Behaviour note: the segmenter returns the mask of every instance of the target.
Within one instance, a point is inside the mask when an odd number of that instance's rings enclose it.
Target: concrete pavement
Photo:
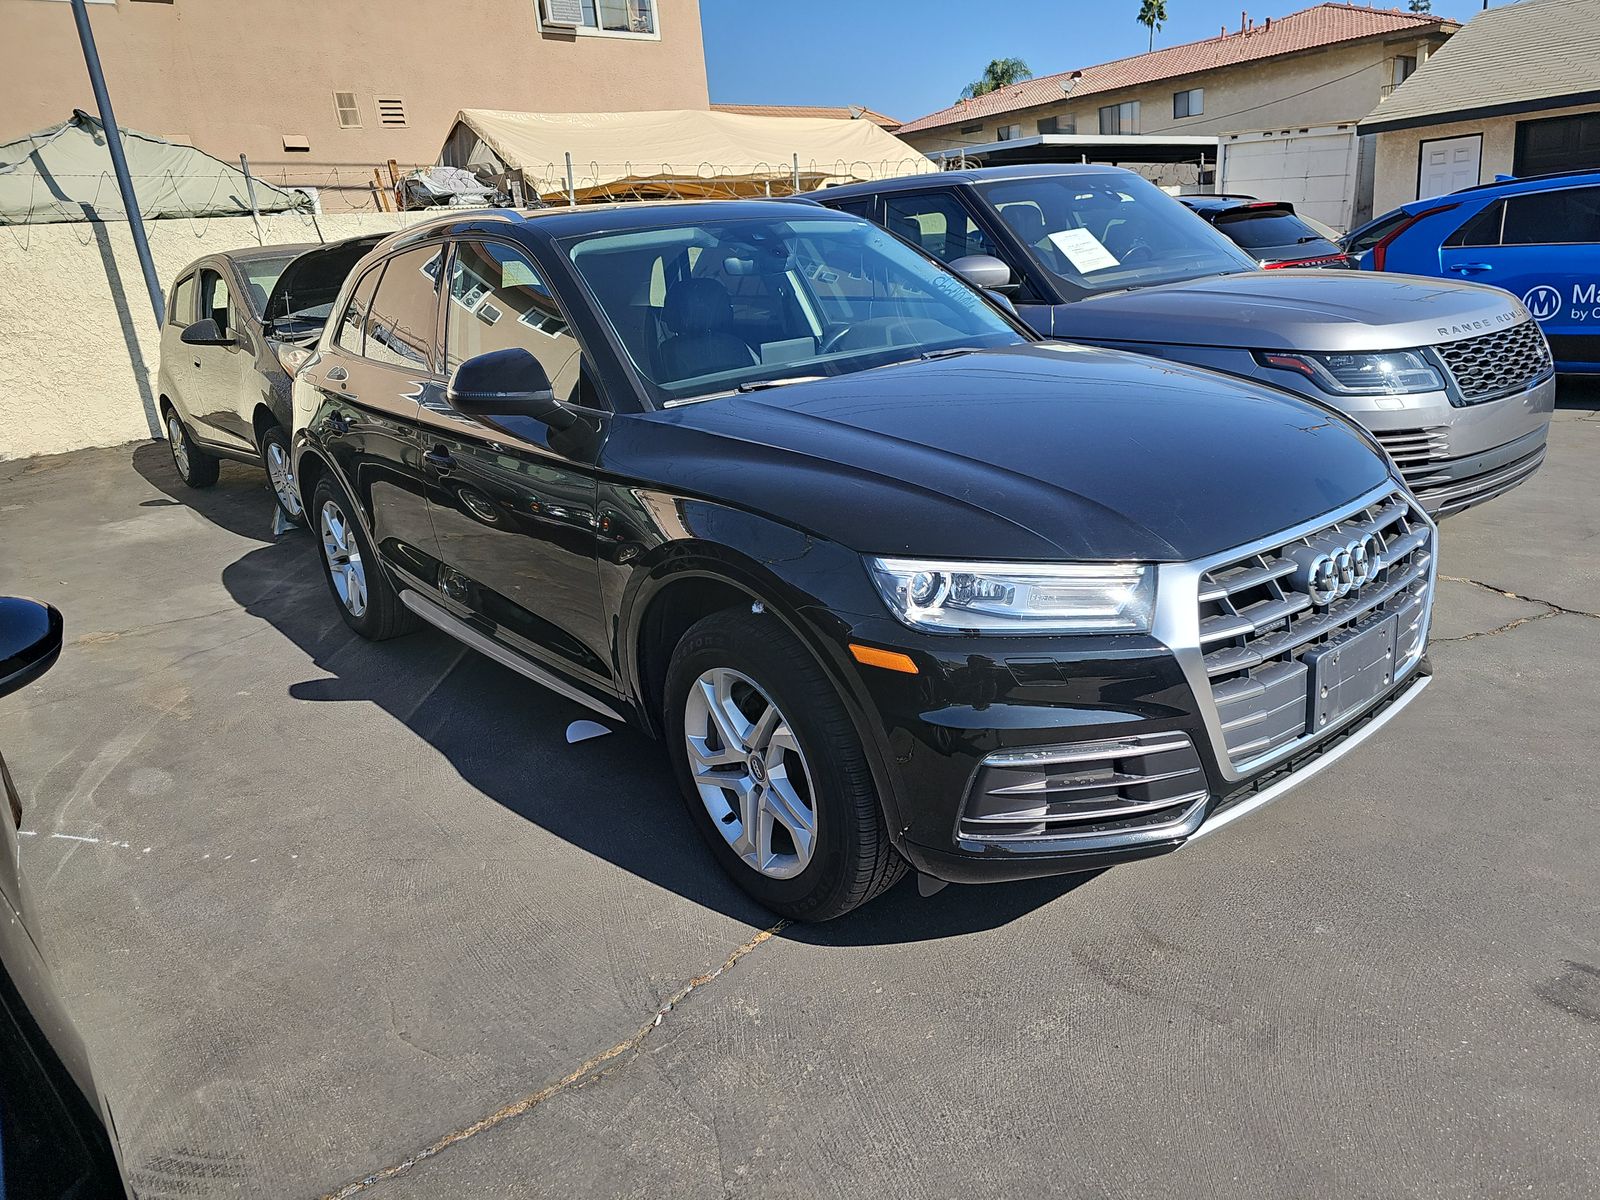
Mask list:
[[[1594,715],[1600,708],[1600,389],[1566,388],[1546,467],[1512,495],[1446,522],[1430,691],[1364,749],[1276,804],[1177,854],[1087,879],[947,890],[924,901],[909,881],[856,915],[819,928],[779,928],[726,881],[689,826],[654,745],[625,732],[569,748],[561,732],[581,711],[432,632],[375,646],[350,636],[331,605],[304,535],[268,541],[269,499],[260,474],[227,465],[214,492],[184,492],[158,443],[0,465],[0,589],[54,600],[67,614],[69,647],[55,672],[0,705],[0,739],[27,807],[23,855],[48,951],[111,1097],[140,1195],[346,1196],[1383,1196],[1582,1195],[1600,1190],[1600,821]]]

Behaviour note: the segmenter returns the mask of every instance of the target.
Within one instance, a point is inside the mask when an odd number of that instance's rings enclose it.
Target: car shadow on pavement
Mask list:
[[[264,543],[225,567],[221,580],[232,599],[298,647],[326,677],[309,677],[288,689],[295,699],[323,703],[357,702],[377,705],[445,758],[466,784],[574,846],[685,898],[758,928],[776,920],[727,879],[687,817],[660,744],[629,728],[571,746],[564,740],[568,724],[593,714],[430,629],[385,643],[368,643],[345,627],[329,594],[311,538],[298,529],[269,542],[273,502],[260,472],[243,466],[225,470],[215,488],[190,490],[178,478],[162,441],[135,449],[134,469],[159,491],[233,533]],[[913,942],[996,928],[1025,915],[1076,888],[1087,876],[978,887],[951,886],[925,899],[910,875],[890,892],[844,918],[819,926],[788,925],[782,935],[824,947]]]

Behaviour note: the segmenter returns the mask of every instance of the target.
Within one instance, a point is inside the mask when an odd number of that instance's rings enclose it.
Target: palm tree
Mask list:
[[[1032,77],[1031,69],[1021,58],[994,59],[987,65],[979,79],[969,84],[962,90],[961,97],[969,99],[995,91]]]
[[[1146,25],[1149,30],[1149,49],[1153,51],[1154,35],[1168,18],[1165,0],[1143,0],[1137,19],[1138,23]]]

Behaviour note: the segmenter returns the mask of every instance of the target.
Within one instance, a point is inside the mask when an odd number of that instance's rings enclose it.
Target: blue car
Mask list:
[[[1600,373],[1600,171],[1590,170],[1540,176],[1510,178],[1407,204],[1349,233],[1343,249],[1356,258],[1360,269],[1469,280],[1501,287],[1519,298],[1542,327],[1561,373]]]

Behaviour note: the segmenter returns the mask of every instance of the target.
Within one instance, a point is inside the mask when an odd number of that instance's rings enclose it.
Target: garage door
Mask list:
[[[1357,157],[1354,127],[1342,126],[1280,132],[1227,135],[1222,139],[1222,168],[1218,191],[1292,203],[1297,211],[1343,231],[1351,225]]]

